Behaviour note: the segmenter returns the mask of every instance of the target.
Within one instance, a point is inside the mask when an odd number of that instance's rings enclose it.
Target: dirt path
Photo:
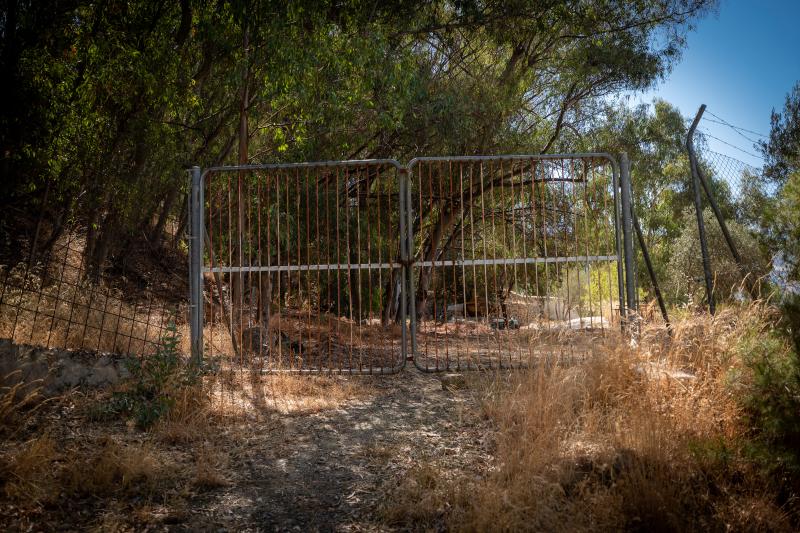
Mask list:
[[[283,416],[260,433],[256,430],[242,453],[231,459],[228,470],[234,475],[227,487],[215,490],[190,504],[190,516],[186,522],[174,526],[175,530],[239,531],[384,531],[378,515],[385,487],[422,460],[444,464],[455,472],[478,468],[486,459],[488,446],[486,432],[477,416],[475,395],[468,390],[443,391],[439,377],[408,370],[397,376],[367,378],[373,391],[368,397],[350,401],[338,408],[309,415]]]

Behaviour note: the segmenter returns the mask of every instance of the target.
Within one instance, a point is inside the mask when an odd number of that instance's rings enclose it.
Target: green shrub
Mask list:
[[[771,468],[792,471],[795,475],[800,474],[800,358],[787,337],[785,328],[769,326],[755,327],[742,341],[739,346],[740,356],[749,376],[747,393],[742,397],[752,432],[751,449],[758,460]]]
[[[192,363],[185,362],[178,351],[180,339],[174,323],[170,323],[157,351],[151,355],[140,358],[130,358],[126,363],[132,377],[131,382],[125,390],[114,393],[109,402],[98,408],[93,414],[94,418],[105,419],[120,416],[130,417],[140,429],[146,429],[150,427],[165,415],[174,405],[177,392],[184,387],[189,387],[197,384],[203,369]]]

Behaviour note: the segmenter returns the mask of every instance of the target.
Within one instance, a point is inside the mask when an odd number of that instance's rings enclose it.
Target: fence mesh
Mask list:
[[[138,356],[150,354],[156,350],[170,321],[180,325],[185,324],[185,306],[147,287],[130,288],[113,285],[101,278],[89,275],[85,260],[85,238],[82,232],[75,230],[65,234],[41,260],[32,264],[28,262],[0,265],[0,338],[11,339],[14,343],[41,346],[49,348],[82,349]]]

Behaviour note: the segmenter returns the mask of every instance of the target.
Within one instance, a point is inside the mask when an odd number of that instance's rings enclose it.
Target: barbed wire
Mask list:
[[[749,129],[734,125],[710,111],[706,110],[708,114],[717,119],[717,120],[710,119],[706,117],[705,118],[707,121],[727,126],[735,131],[741,135],[746,139],[752,142],[757,142],[742,134],[741,132],[746,132],[764,138],[768,138],[769,136]]]
[[[704,136],[714,139],[719,142],[726,145],[747,155],[754,158],[764,161],[764,158],[745,149],[733,144],[718,137],[712,134],[705,129],[698,128]]]

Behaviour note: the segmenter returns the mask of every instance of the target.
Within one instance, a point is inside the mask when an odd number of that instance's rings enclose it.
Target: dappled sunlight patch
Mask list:
[[[244,416],[250,418],[268,417],[270,413],[286,415],[310,414],[339,407],[353,401],[361,400],[375,394],[375,390],[370,383],[370,377],[319,376],[284,374],[265,374],[243,370],[233,370],[218,378],[218,385],[212,389],[212,411],[222,416]]]

